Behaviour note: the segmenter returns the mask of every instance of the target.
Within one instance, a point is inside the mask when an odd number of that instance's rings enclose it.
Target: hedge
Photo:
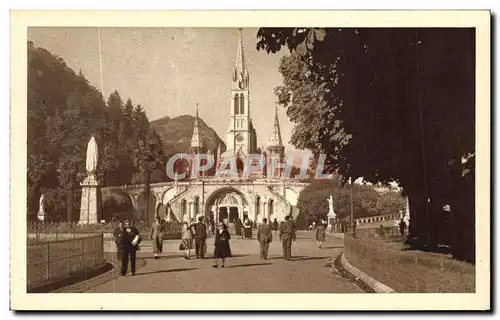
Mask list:
[[[51,222],[47,223],[41,222],[29,222],[27,226],[27,233],[48,234],[60,234],[67,233],[65,234],[78,233],[91,233],[95,234],[108,233],[112,233],[117,226],[114,224],[86,224],[86,225],[74,223],[60,222]],[[178,222],[165,222],[165,236],[168,238],[176,238],[181,234],[182,224]],[[143,222],[138,222],[133,225],[138,229],[140,233],[149,233],[151,229],[151,225]]]

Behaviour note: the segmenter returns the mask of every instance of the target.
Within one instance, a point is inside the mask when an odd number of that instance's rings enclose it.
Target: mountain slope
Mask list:
[[[187,153],[189,150],[194,124],[195,117],[188,115],[184,115],[173,118],[165,117],[150,122],[156,131],[158,135],[162,138],[165,155],[170,156],[177,153]],[[220,143],[222,152],[226,151],[226,145],[217,134],[213,128],[209,127],[200,117],[199,122],[199,129],[203,142],[209,150],[215,153]]]

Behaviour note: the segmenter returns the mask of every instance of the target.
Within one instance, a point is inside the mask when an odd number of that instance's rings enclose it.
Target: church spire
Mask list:
[[[277,104],[275,107],[275,114],[273,131],[273,135],[276,135],[278,139],[277,138],[280,147],[281,146],[283,145],[282,140],[280,128],[279,122],[277,108]]]
[[[196,104],[196,116],[194,122],[193,132],[191,142],[191,150],[195,152],[199,152],[201,147],[202,147],[202,143],[199,131],[199,123],[198,108],[198,104]]]
[[[242,30],[243,29],[239,28],[239,33],[237,51],[237,55],[235,67],[238,71],[239,73],[243,74],[246,69],[245,61],[244,57],[243,40],[242,34]]]
[[[267,148],[268,152],[276,154],[281,154],[281,156],[284,152],[284,146],[283,146],[281,134],[279,122],[277,109],[277,105],[276,104],[275,111],[275,115],[274,120],[273,131],[271,136],[267,145]]]
[[[242,30],[240,27],[238,30],[239,32],[237,48],[236,63],[235,61],[233,79],[235,87],[234,89],[246,89],[248,86],[248,72],[245,61],[243,42]]]

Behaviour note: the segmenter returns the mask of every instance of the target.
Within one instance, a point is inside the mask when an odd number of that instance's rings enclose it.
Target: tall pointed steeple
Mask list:
[[[194,122],[193,132],[191,142],[191,151],[197,153],[199,152],[202,147],[202,142],[199,131],[199,123],[198,108],[198,104],[196,104],[196,116]]]
[[[270,153],[283,155],[284,151],[284,146],[283,146],[281,134],[279,122],[277,110],[277,106],[276,104],[275,111],[275,115],[274,120],[273,131],[269,140],[266,150]]]
[[[275,114],[273,131],[273,135],[276,135],[277,137],[278,142],[279,146],[283,146],[281,134],[279,122],[277,108],[277,104],[275,107]]]
[[[248,71],[245,62],[244,49],[243,45],[242,28],[238,28],[239,32],[237,48],[237,54],[233,72],[233,89],[238,89],[243,90],[248,88]]]

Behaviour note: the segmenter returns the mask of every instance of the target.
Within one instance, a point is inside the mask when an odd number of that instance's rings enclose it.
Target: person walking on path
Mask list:
[[[277,220],[276,217],[272,223],[272,229],[275,235],[276,235],[277,231],[278,231],[279,225]]]
[[[259,242],[260,250],[260,255],[261,259],[267,259],[269,246],[270,242],[272,242],[272,232],[271,228],[268,224],[267,222],[267,218],[263,218],[263,222],[258,228],[257,234],[257,238]]]
[[[399,224],[399,228],[401,236],[404,236],[405,235],[405,231],[407,226],[406,227],[406,223],[402,217]]]
[[[192,231],[191,227],[187,221],[185,221],[183,225],[180,249],[185,251],[184,252],[184,258],[186,259],[190,259],[190,251],[192,247],[193,232]]]
[[[324,222],[323,221],[319,221],[316,225],[316,231],[315,235],[317,243],[319,249],[321,249],[322,245],[325,240],[326,232],[326,227]]]
[[[283,259],[287,261],[291,261],[291,251],[292,241],[295,241],[296,239],[295,227],[293,221],[291,221],[289,216],[285,216],[285,221],[280,227],[280,232],[279,236],[281,241],[282,241],[283,253]]]
[[[215,237],[214,246],[214,262],[213,267],[216,268],[219,266],[218,263],[219,259],[221,262],[221,268],[224,268],[225,259],[232,256],[229,243],[230,235],[225,224],[219,222]]]
[[[121,261],[122,259],[121,237],[123,230],[123,222],[121,221],[119,221],[117,226],[116,227],[113,232],[113,236],[116,247],[116,251],[117,255],[116,257],[117,261]]]
[[[131,272],[132,275],[135,275],[136,267],[136,253],[141,240],[140,234],[137,228],[133,227],[130,220],[126,220],[124,228],[121,235],[122,262],[121,271],[120,275],[125,276],[127,272],[129,259],[130,260]]]
[[[154,257],[156,259],[158,259],[160,254],[162,253],[163,245],[164,228],[164,224],[160,217],[158,215],[155,222],[152,225],[149,240],[152,241]]]
[[[206,226],[203,222],[203,217],[199,216],[198,221],[194,226],[194,234],[195,246],[196,258],[199,259],[204,259],[205,250],[205,246],[207,235],[207,230]]]

